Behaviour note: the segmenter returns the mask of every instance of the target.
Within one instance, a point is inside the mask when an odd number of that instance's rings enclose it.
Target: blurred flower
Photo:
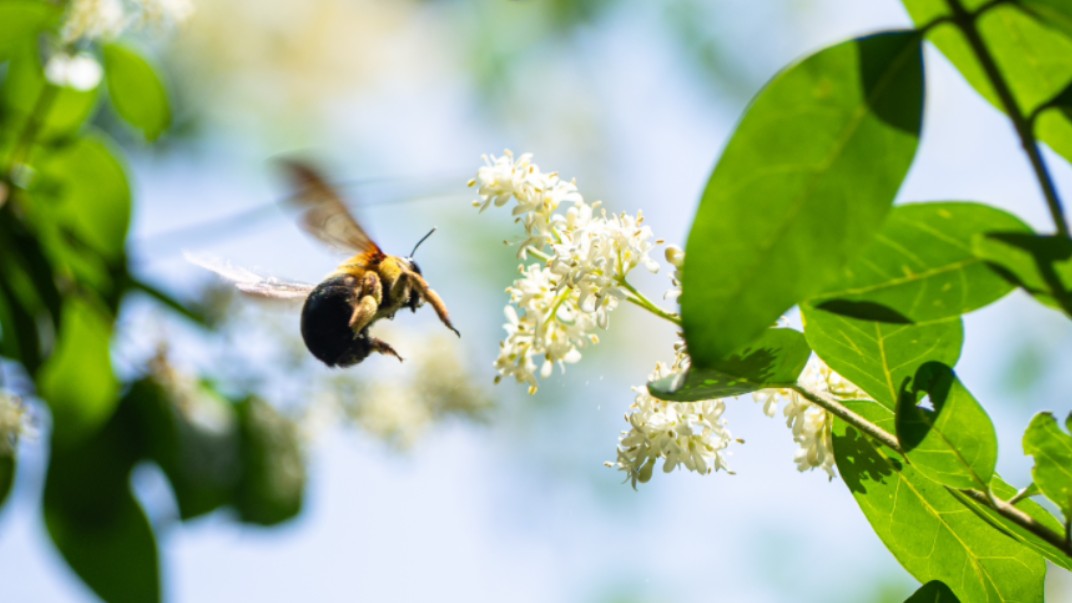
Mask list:
[[[61,30],[61,40],[68,45],[83,41],[109,40],[117,37],[129,28],[163,27],[180,24],[188,19],[193,13],[193,4],[191,0],[72,0],[68,8],[67,15]]]
[[[64,43],[69,44],[79,41],[92,41],[100,39],[107,40],[119,36],[129,23],[129,17],[123,4],[122,0],[72,0],[69,5],[65,21],[61,30],[61,38]]]
[[[762,404],[764,413],[772,417],[776,414],[778,402],[784,400],[786,404],[783,410],[787,426],[791,428],[794,440],[799,446],[794,458],[800,471],[822,468],[832,480],[836,472],[831,436],[833,417],[824,409],[807,400],[796,391],[789,389],[767,389],[753,393],[753,399]],[[801,387],[817,395],[838,400],[869,399],[867,394],[835,372],[818,357],[812,357],[798,381]]]
[[[96,58],[89,54],[82,52],[72,54],[60,53],[53,55],[47,62],[44,69],[46,78],[53,84],[82,91],[87,91],[96,88],[103,76],[103,71]]]
[[[511,300],[505,311],[507,336],[501,345],[495,365],[500,375],[528,384],[530,393],[537,391],[536,375],[547,378],[556,363],[561,366],[579,361],[584,345],[599,342],[593,331],[609,327],[609,315],[622,300],[640,301],[639,293],[626,282],[627,275],[639,265],[657,273],[659,266],[648,254],[657,242],[641,214],[609,214],[596,203],[588,204],[572,182],[562,181],[555,172],[544,173],[532,161],[531,153],[516,158],[508,149],[501,157],[483,156],[484,164],[469,185],[476,188],[480,199],[473,204],[482,211],[492,205],[500,207],[514,199],[513,215],[526,231],[526,238],[518,243],[518,258],[525,260],[532,256],[543,260],[543,264],[519,265],[521,276],[507,291]],[[559,211],[564,204],[569,206],[564,212]]]
[[[684,264],[685,252],[679,247],[672,245],[666,247],[665,252],[665,260],[676,269],[671,277],[672,287],[664,295],[664,299],[676,300],[681,296],[682,274],[682,268]]]
[[[10,456],[14,454],[19,440],[26,437],[35,437],[37,433],[32,421],[26,404],[19,396],[7,391],[0,390],[0,456]]]
[[[733,439],[722,416],[725,410],[724,401],[720,399],[683,403],[665,401],[652,397],[644,385],[632,388],[637,394],[625,417],[631,428],[620,435],[616,462],[606,462],[605,466],[626,472],[633,488],[650,480],[657,460],[663,458],[663,471],[668,473],[680,466],[701,474],[707,474],[717,470],[728,470],[724,452]],[[689,361],[683,342],[675,346],[675,359],[670,368],[659,362],[648,380],[654,380],[687,370]]]

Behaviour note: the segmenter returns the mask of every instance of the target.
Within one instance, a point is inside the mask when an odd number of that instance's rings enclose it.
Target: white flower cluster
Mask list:
[[[529,385],[530,394],[537,390],[536,374],[548,378],[555,364],[561,366],[579,361],[582,347],[599,342],[594,329],[607,329],[610,314],[621,301],[630,297],[626,276],[639,265],[656,272],[659,266],[648,254],[657,242],[641,214],[608,214],[597,202],[588,204],[571,181],[562,181],[556,173],[543,173],[532,161],[531,153],[516,158],[509,150],[499,157],[484,156],[485,162],[469,185],[476,187],[480,199],[473,204],[483,210],[492,205],[503,206],[513,199],[515,221],[523,226],[527,237],[519,243],[518,257],[524,261],[533,256],[544,262],[518,266],[521,276],[507,291],[511,300],[505,311],[507,335],[495,364],[500,377],[510,377]]]
[[[633,488],[650,480],[657,460],[663,459],[663,471],[668,473],[680,466],[701,474],[707,474],[717,470],[728,470],[724,452],[733,439],[722,416],[725,410],[724,400],[720,399],[683,403],[660,400],[651,396],[645,386],[633,387],[637,395],[625,416],[631,430],[622,432],[618,446],[616,462],[605,462],[606,466],[626,472]],[[689,358],[682,342],[675,346],[675,359],[670,368],[659,362],[648,381],[687,371]]]
[[[0,456],[10,456],[14,454],[19,440],[25,437],[33,437],[36,433],[27,406],[20,397],[0,389]]]
[[[129,28],[161,27],[184,22],[193,14],[194,9],[192,0],[71,0],[61,32],[62,41],[66,44],[73,44],[80,41],[110,40],[117,37]]]
[[[800,472],[821,467],[832,479],[836,476],[835,461],[832,445],[831,433],[833,418],[827,411],[806,399],[797,392],[789,389],[767,389],[753,393],[754,400],[762,404],[764,413],[772,417],[776,414],[778,401],[784,400],[786,404],[782,412],[798,446],[794,459]],[[802,387],[822,397],[838,400],[869,399],[867,394],[833,370],[817,357],[813,357],[808,363],[798,381]]]

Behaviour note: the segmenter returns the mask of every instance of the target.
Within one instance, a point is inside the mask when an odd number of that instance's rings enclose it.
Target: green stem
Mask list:
[[[1011,120],[1041,188],[1058,233],[1064,236],[1069,236],[1069,228],[1065,220],[1062,204],[1051,176],[1043,158],[1029,118],[1025,116],[1018,106],[1008,83],[1005,79],[977,27],[977,20],[981,12],[972,13],[965,9],[960,0],[945,0],[952,14],[952,20],[963,33],[999,99],[1004,110]],[[991,3],[983,7],[990,8],[997,4]]]
[[[824,409],[873,439],[899,453],[903,453],[899,443],[896,437],[853,411],[836,400],[820,396],[806,389],[798,383],[790,388],[808,400]]]
[[[1035,535],[1068,556],[1072,557],[1072,547],[1065,536],[1055,532],[1032,517],[1014,506],[1011,502],[994,497],[983,491],[971,489],[957,491],[977,502],[986,506]]]
[[[662,309],[644,295],[634,287],[624,278],[619,279],[619,284],[630,293],[626,300],[652,313],[653,314],[669,321],[680,327],[682,323],[680,316]]]
[[[34,105],[18,138],[9,160],[5,173],[8,177],[12,177],[14,171],[25,163],[44,125],[46,117],[59,91],[59,87],[53,84],[45,82],[35,101]]]

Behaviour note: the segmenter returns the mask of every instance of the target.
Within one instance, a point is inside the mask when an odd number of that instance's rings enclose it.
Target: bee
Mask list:
[[[317,285],[279,280],[222,262],[186,255],[189,260],[234,282],[239,291],[257,297],[276,299],[303,300],[301,332],[305,345],[313,356],[331,367],[347,367],[359,363],[373,353],[403,358],[386,342],[370,335],[369,328],[379,319],[392,319],[398,311],[408,308],[414,312],[426,302],[433,308],[443,324],[460,337],[460,333],[452,324],[445,303],[428,284],[413,257],[417,249],[435,230],[421,238],[407,257],[387,255],[371,238],[348,210],[337,192],[313,166],[296,160],[282,161],[283,169],[297,193],[292,199],[303,211],[299,222],[302,228],[325,243],[353,254]]]

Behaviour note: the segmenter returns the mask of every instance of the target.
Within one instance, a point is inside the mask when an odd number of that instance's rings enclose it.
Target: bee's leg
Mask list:
[[[358,301],[354,308],[353,313],[349,321],[350,328],[355,332],[360,332],[371,324],[379,308],[382,298],[382,287],[379,277],[372,271],[365,273],[358,291]]]
[[[418,290],[421,296],[431,304],[443,324],[460,337],[460,334],[450,321],[449,314],[443,301],[432,288],[428,284],[421,275],[415,273],[411,273],[407,276],[412,279],[413,286]]]
[[[401,363],[404,359],[386,342],[377,338],[370,338],[370,344],[372,350],[381,354],[395,356]]]

